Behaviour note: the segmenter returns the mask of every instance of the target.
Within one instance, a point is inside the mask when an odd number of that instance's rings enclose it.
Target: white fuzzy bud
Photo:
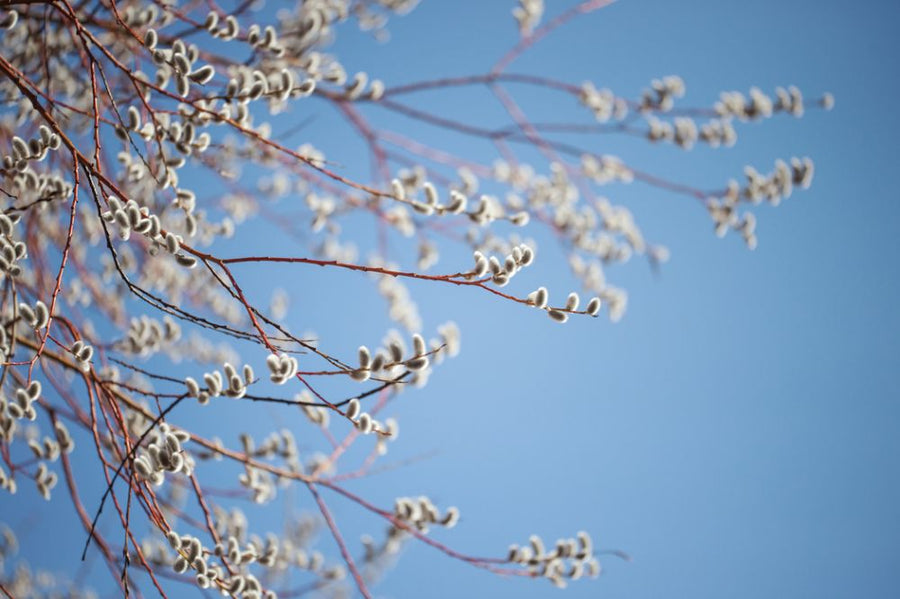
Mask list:
[[[364,369],[369,369],[371,362],[371,354],[369,350],[366,346],[359,346],[358,352],[359,368]]]
[[[530,295],[529,294],[529,298],[532,302],[535,307],[542,309],[546,307],[548,300],[548,290],[544,287],[540,287]]]
[[[189,77],[193,81],[201,85],[209,83],[215,75],[215,68],[211,65],[205,65],[190,73]]]
[[[449,528],[453,528],[459,520],[459,510],[455,507],[449,507],[440,522],[444,527]]]
[[[348,419],[354,420],[360,415],[361,409],[360,403],[358,399],[354,398],[350,400],[347,406],[346,412],[345,414]]]
[[[557,322],[561,323],[565,323],[568,319],[568,314],[560,310],[554,308],[549,310],[548,309],[548,313],[549,317]]]
[[[521,211],[514,214],[509,217],[509,221],[516,226],[523,226],[527,225],[530,219],[529,213],[525,211]]]
[[[158,41],[158,35],[156,31],[151,28],[146,31],[144,38],[144,43],[146,47],[150,50],[154,50],[156,48]]]
[[[372,432],[374,427],[372,417],[368,413],[364,412],[359,415],[356,425],[359,431],[364,434],[368,434]]]
[[[416,357],[424,355],[427,351],[426,343],[424,339],[421,334],[415,333],[412,338],[414,353]]]

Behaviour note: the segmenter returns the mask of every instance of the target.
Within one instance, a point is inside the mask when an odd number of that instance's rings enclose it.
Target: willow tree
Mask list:
[[[512,10],[520,41],[481,73],[416,81],[384,81],[329,52],[338,30],[355,26],[384,38],[388,18],[414,9],[415,0],[305,0],[276,11],[250,2],[32,0],[7,3],[0,17],[0,348],[5,356],[0,383],[0,481],[5,497],[2,590],[18,598],[61,589],[81,593],[68,578],[34,574],[42,555],[15,556],[17,513],[38,498],[72,504],[87,556],[102,561],[121,592],[181,593],[185,584],[245,598],[357,589],[362,595],[403,544],[424,544],[488,572],[547,580],[558,586],[599,572],[601,554],[584,530],[551,542],[525,532],[511,547],[488,547],[484,557],[468,555],[434,538],[433,528],[455,526],[460,511],[424,497],[398,497],[392,505],[378,505],[347,490],[346,482],[378,469],[400,429],[390,410],[396,398],[421,394],[431,372],[460,350],[460,332],[453,322],[426,331],[407,281],[461,289],[485,302],[497,302],[572,326],[597,326],[596,317],[617,321],[626,311],[626,292],[606,282],[605,267],[640,256],[657,265],[666,261],[667,249],[647,242],[628,209],[604,198],[606,186],[636,181],[704,203],[716,235],[741,238],[751,250],[757,243],[754,212],[761,203],[775,204],[812,182],[812,161],[787,157],[766,173],[749,168],[735,180],[724,174],[713,191],[646,172],[616,157],[559,140],[558,132],[591,132],[644,138],[648,144],[731,146],[741,124],[782,114],[798,117],[811,106],[796,88],[723,93],[711,106],[683,106],[684,83],[676,75],[654,80],[633,99],[591,82],[573,82],[513,69],[517,59],[562,25],[608,5],[607,0],[586,0],[544,20],[542,0],[521,0]],[[362,338],[350,348],[296,332],[280,280],[315,267],[373,281],[394,323],[379,344]],[[211,411],[229,401],[291,410],[290,426],[263,437],[204,437],[183,414],[190,403]],[[569,256],[572,288],[513,293],[507,285],[540,259],[533,237],[548,233]],[[301,116],[313,105],[326,108],[357,134],[368,153],[326,156],[306,134]],[[489,92],[508,118],[489,128],[432,110],[434,93]],[[282,487],[296,487],[312,516],[288,520],[281,534],[262,534],[240,506],[248,500],[275,508]],[[578,122],[538,122],[528,117],[520,100],[534,89],[582,107]],[[342,531],[328,506],[338,496],[381,518],[385,526],[359,538]],[[423,125],[444,129],[447,137],[489,143],[496,153],[486,162],[419,138]],[[467,250],[470,260],[436,263],[447,247]],[[357,239],[351,221],[368,223],[374,242]],[[299,451],[296,434],[321,442],[321,451]],[[360,301],[360,310],[383,315],[380,302]],[[372,176],[359,176],[346,164],[367,163]],[[385,115],[404,117],[401,126],[380,124]],[[317,525],[331,533],[319,541],[309,533]],[[814,102],[828,108],[833,101],[827,94]],[[254,268],[283,274],[253,277]],[[366,448],[348,459],[351,444]]]

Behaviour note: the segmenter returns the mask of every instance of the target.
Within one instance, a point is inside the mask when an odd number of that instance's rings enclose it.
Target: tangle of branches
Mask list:
[[[426,331],[408,283],[452,288],[571,326],[596,326],[595,317],[618,321],[625,312],[627,295],[607,281],[606,267],[637,256],[661,266],[668,250],[645,239],[629,210],[603,197],[604,187],[635,182],[700,203],[718,235],[739,236],[751,250],[757,245],[754,211],[761,203],[775,204],[812,182],[810,159],[785,157],[764,173],[748,167],[741,177],[711,182],[711,188],[668,179],[591,148],[594,136],[640,138],[651,144],[731,146],[741,124],[831,107],[829,94],[810,104],[796,88],[726,92],[709,106],[682,106],[685,84],[675,75],[651,81],[643,94],[629,98],[598,85],[516,70],[517,59],[568,22],[604,8],[610,0],[584,0],[546,16],[542,0],[519,0],[507,27],[519,26],[519,41],[479,73],[408,82],[355,71],[330,50],[340,29],[359,28],[381,39],[416,0],[306,0],[278,3],[184,0],[25,0],[0,3],[0,350],[0,492],[5,493],[0,588],[7,596],[89,595],[75,580],[37,575],[16,554],[17,511],[34,498],[71,504],[85,540],[83,560],[101,563],[122,594],[180,596],[186,586],[242,598],[357,593],[363,596],[404,544],[424,545],[490,573],[547,580],[558,586],[599,573],[603,554],[584,530],[550,543],[527,533],[513,544],[472,556],[436,539],[432,529],[454,527],[460,511],[421,495],[381,505],[349,490],[348,482],[397,465],[382,457],[400,437],[391,402],[422,391],[430,373],[460,350],[460,333],[453,321]],[[288,295],[278,282],[314,271],[370,281],[387,303],[392,326],[379,343],[360,338],[351,349],[293,327],[317,325],[290,317]],[[204,433],[187,414],[233,403],[291,411],[290,425],[259,439],[247,433],[224,440]],[[575,291],[530,285],[531,293],[509,291],[540,258],[535,238],[552,240],[567,254]],[[326,156],[304,130],[312,106],[352,129],[367,155]],[[436,93],[487,93],[507,118],[491,127],[429,108]],[[308,513],[288,518],[279,534],[259,532],[244,505],[271,506],[291,488]],[[555,95],[557,102],[580,106],[581,120],[545,122],[529,118],[521,100],[533,92]],[[336,521],[330,503],[346,501],[384,522],[371,536],[349,537]],[[459,139],[492,148],[488,162],[459,153]],[[424,125],[444,132],[454,143],[441,147],[416,135]],[[361,302],[374,319],[382,308]]]

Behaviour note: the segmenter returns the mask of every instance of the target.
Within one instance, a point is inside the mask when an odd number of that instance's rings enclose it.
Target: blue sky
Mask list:
[[[836,96],[835,110],[739,126],[736,148],[683,150],[612,137],[579,137],[578,142],[601,154],[615,154],[644,170],[706,188],[717,188],[751,164],[766,172],[777,158],[809,155],[817,164],[814,184],[775,207],[759,207],[759,247],[750,253],[736,236],[717,239],[705,210],[696,201],[636,183],[603,190],[612,200],[630,208],[647,238],[670,247],[672,259],[656,274],[640,259],[608,271],[609,280],[629,291],[629,310],[621,323],[576,318],[563,327],[536,313],[469,290],[410,283],[428,332],[450,318],[462,328],[463,352],[437,369],[425,390],[405,394],[391,406],[403,429],[388,458],[403,459],[436,452],[426,460],[349,485],[352,490],[386,507],[399,495],[422,495],[461,509],[462,519],[453,531],[434,534],[455,548],[478,555],[500,555],[535,532],[550,541],[588,529],[598,546],[628,551],[632,563],[604,557],[605,575],[570,585],[566,598],[895,597],[900,591],[900,468],[900,397],[895,390],[900,319],[896,310],[900,213],[892,176],[898,161],[897,60],[900,4],[762,0],[748,4],[703,0],[688,3],[620,1],[564,27],[512,65],[514,72],[543,73],[576,83],[589,79],[633,99],[656,77],[678,73],[688,85],[683,105],[708,106],[725,90],[795,84],[811,99],[828,90]],[[349,70],[364,70],[394,85],[437,76],[483,73],[517,38],[509,1],[457,2],[426,1],[408,16],[391,21],[389,45],[341,28],[334,50]],[[290,270],[293,330],[315,329],[332,347],[353,350],[363,339],[374,345],[389,325],[370,281],[354,273]],[[412,542],[373,592],[380,597],[548,597],[561,593],[543,580],[500,579]],[[310,141],[356,176],[369,174],[362,147],[323,102],[310,107],[311,123],[295,141]],[[232,408],[197,424],[224,437],[248,426],[264,434],[275,423],[306,433],[295,413],[253,406],[253,412]],[[539,238],[539,260],[510,287],[521,293],[545,284],[559,296],[576,287],[551,240]],[[481,123],[496,123],[500,112],[486,94],[472,90],[416,97],[421,106]],[[478,160],[492,160],[488,146],[408,121],[371,107],[367,116]],[[570,100],[510,87],[535,119],[589,118]],[[334,495],[326,495],[349,540],[384,526]],[[275,528],[283,513],[314,509],[303,490],[295,491],[286,507],[257,514],[262,527]],[[76,532],[59,538],[60,553],[76,556],[84,537]],[[22,545],[36,551],[42,531],[60,524],[49,516]],[[450,250],[437,270],[444,272],[464,252]],[[256,280],[260,298],[268,297],[269,279]],[[549,17],[571,3],[547,1]],[[338,556],[326,538],[321,547]]]
[[[610,271],[609,278],[630,291],[629,313],[621,323],[575,321],[562,328],[534,314],[454,290],[415,288],[428,323],[454,317],[464,331],[463,354],[436,373],[423,397],[398,402],[406,448],[436,448],[438,457],[358,487],[388,497],[389,483],[460,505],[464,519],[447,540],[477,553],[524,541],[532,531],[550,539],[588,529],[600,545],[628,550],[634,562],[604,561],[607,571],[599,580],[570,585],[566,597],[891,597],[898,593],[898,423],[900,408],[893,382],[897,366],[897,206],[891,175],[897,156],[896,74],[898,6],[884,1],[852,6],[836,2],[659,2],[618,2],[557,32],[510,68],[578,82],[588,79],[635,98],[653,77],[679,73],[687,83],[686,105],[708,105],[724,90],[796,84],[811,98],[831,90],[838,100],[834,111],[743,126],[735,149],[690,151],[599,137],[583,144],[672,178],[714,189],[749,163],[766,170],[779,157],[810,155],[817,165],[814,186],[773,208],[760,207],[759,249],[749,253],[737,238],[716,239],[703,208],[691,200],[639,185],[608,189],[608,196],[630,207],[648,238],[667,244],[673,257],[657,277],[640,260]],[[427,2],[391,27],[392,43],[380,48],[348,36],[338,42],[339,53],[350,68],[368,69],[389,83],[480,71],[515,40],[506,2],[469,3],[465,12],[453,3]],[[377,590],[384,597],[546,597],[556,593],[548,584],[494,578],[412,546]],[[545,283],[563,293],[573,283],[551,263],[559,257],[548,243],[527,283]],[[485,101],[441,104],[435,95],[427,105],[490,122],[496,109]],[[573,107],[527,98],[536,114],[571,115]],[[563,3],[550,3],[547,12],[555,15]]]

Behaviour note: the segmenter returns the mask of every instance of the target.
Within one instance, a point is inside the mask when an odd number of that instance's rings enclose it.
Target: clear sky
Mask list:
[[[500,579],[412,542],[373,592],[380,597],[650,598],[895,597],[900,593],[900,397],[897,386],[900,317],[897,312],[900,209],[892,173],[897,169],[900,4],[895,2],[663,0],[623,0],[569,24],[518,60],[510,69],[579,83],[587,79],[634,99],[654,78],[678,73],[688,86],[683,105],[709,106],[721,91],[796,85],[811,99],[829,90],[836,98],[835,110],[739,126],[736,148],[683,150],[609,136],[579,137],[578,142],[600,154],[616,154],[641,169],[712,190],[739,176],[747,163],[767,172],[777,158],[809,155],[817,165],[813,185],[775,207],[759,207],[759,247],[751,253],[734,234],[719,240],[701,203],[637,183],[603,190],[610,199],[631,209],[646,238],[670,247],[672,259],[656,274],[640,259],[608,271],[608,280],[629,290],[629,309],[621,323],[575,318],[563,327],[524,307],[445,285],[409,284],[429,332],[451,318],[462,329],[462,353],[436,370],[428,386],[392,403],[403,430],[389,457],[397,460],[434,452],[428,459],[349,485],[352,490],[386,507],[399,495],[427,495],[442,505],[458,505],[463,517],[456,528],[435,537],[468,554],[499,556],[534,532],[551,541],[587,529],[600,547],[628,551],[633,562],[605,556],[603,577],[574,583],[562,593],[543,580]],[[392,85],[440,76],[482,73],[517,40],[511,0],[425,0],[414,12],[390,23],[391,43],[380,44],[348,27],[339,30],[335,52],[349,70],[364,70]],[[374,345],[389,324],[370,280],[355,274],[297,270],[290,283],[293,330],[314,329],[334,347],[355,347],[365,337]],[[292,142],[310,141],[359,177],[369,175],[363,148],[325,104],[310,104],[311,123]],[[551,239],[539,239],[539,262],[510,287],[520,293],[545,284],[559,296],[576,287]],[[396,117],[373,107],[365,111],[371,118],[483,161],[491,161],[487,146]],[[428,109],[495,125],[499,109],[484,93],[421,96]],[[573,102],[511,86],[529,113],[553,121],[587,117]],[[197,421],[224,438],[245,427],[291,426],[297,414],[254,406],[254,420]],[[384,525],[334,495],[327,497],[348,538],[381,531]],[[84,535],[59,535],[60,552],[77,556]],[[304,491],[295,491],[288,512],[314,509]],[[258,513],[262,528],[275,528],[285,509]],[[547,0],[550,17],[575,2]],[[52,516],[36,525],[35,531],[55,529]],[[437,270],[451,272],[453,251]],[[40,548],[38,532],[22,546]]]
[[[574,321],[565,327],[471,294],[416,286],[426,325],[453,316],[463,329],[463,353],[437,372],[423,396],[397,403],[406,450],[435,448],[438,457],[359,486],[360,491],[384,494],[389,482],[459,505],[464,519],[447,539],[457,547],[484,554],[535,532],[552,539],[586,527],[601,546],[627,550],[633,563],[607,558],[601,579],[570,585],[566,597],[895,597],[900,590],[900,435],[900,397],[896,390],[898,337],[897,192],[890,180],[898,159],[897,63],[900,5],[891,2],[777,1],[622,1],[562,28],[511,67],[518,72],[548,73],[577,83],[585,79],[635,98],[653,77],[679,73],[687,83],[686,105],[708,105],[724,90],[796,84],[811,98],[830,90],[837,98],[835,110],[742,126],[735,149],[683,151],[597,136],[588,143],[598,153],[617,153],[635,166],[714,189],[749,163],[767,170],[776,158],[809,155],[817,163],[814,185],[774,208],[760,207],[759,248],[751,253],[734,237],[716,239],[704,210],[692,200],[636,184],[606,192],[632,210],[648,238],[669,245],[673,257],[657,277],[640,260],[610,271],[608,278],[630,290],[628,315],[619,323]],[[516,39],[505,2],[427,2],[391,27],[393,43],[380,47],[347,35],[336,46],[348,67],[366,69],[391,83],[482,71]],[[547,584],[495,578],[412,545],[376,591],[384,597],[548,597],[557,593]],[[559,256],[545,243],[541,263],[522,285],[547,284],[563,293],[573,282],[551,262]],[[487,101],[440,104],[430,106],[489,122],[496,108]],[[534,101],[535,112],[564,119],[573,107]],[[572,3],[547,2],[550,16]]]

